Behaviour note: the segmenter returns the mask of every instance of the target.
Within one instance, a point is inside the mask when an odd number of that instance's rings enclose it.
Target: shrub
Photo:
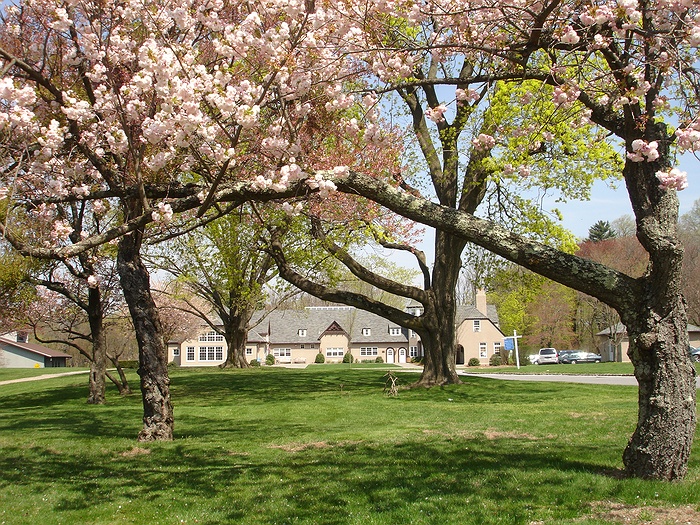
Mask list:
[[[375,363],[384,363],[383,357],[379,356],[375,359]]]
[[[119,365],[123,368],[127,368],[138,369],[139,365],[139,364],[138,360],[121,360],[120,362],[119,360]]]
[[[176,362],[174,361],[170,361],[167,365],[168,368],[179,368],[180,365]]]
[[[275,363],[275,358],[273,354],[268,354],[265,359],[266,365],[274,365]]]
[[[256,360],[258,359],[254,359],[250,361],[249,364],[252,367],[260,367],[261,365],[260,361]]]
[[[422,364],[423,362],[423,358],[421,357],[412,357],[411,359],[411,363],[418,364]]]
[[[343,363],[353,363],[354,359],[353,355],[350,353],[346,353],[343,358]]]
[[[498,354],[494,354],[490,357],[489,361],[489,365],[492,366],[499,366],[504,363],[502,363],[502,359],[500,355]]]
[[[324,354],[320,352],[316,355],[315,362],[315,363],[320,364],[325,363],[325,356],[323,355]]]
[[[468,364],[469,367],[479,366],[480,364],[480,360],[477,358],[474,357],[469,359]]]

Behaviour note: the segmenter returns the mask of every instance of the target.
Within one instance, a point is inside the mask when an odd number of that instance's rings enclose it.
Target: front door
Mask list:
[[[394,349],[392,348],[388,348],[386,352],[387,357],[386,362],[389,363],[393,364],[395,362],[394,355]]]
[[[402,347],[402,348],[399,349],[399,363],[406,363],[406,349]]]

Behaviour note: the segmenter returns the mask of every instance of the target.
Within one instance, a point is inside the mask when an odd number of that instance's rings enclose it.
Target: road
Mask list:
[[[507,380],[535,381],[552,382],[562,382],[592,384],[599,384],[629,386],[637,386],[637,382],[635,376],[607,376],[601,375],[595,376],[573,375],[562,374],[554,375],[538,375],[532,374],[528,375],[512,374],[471,374],[460,371],[458,375],[474,377],[486,377],[494,379]],[[696,378],[696,386],[700,389],[700,377]]]
[[[86,370],[81,371],[75,371],[62,373],[52,374],[45,374],[41,375],[15,379],[9,380],[0,381],[0,385],[16,383],[31,381],[48,379],[56,377],[71,375],[86,374],[90,372]]]

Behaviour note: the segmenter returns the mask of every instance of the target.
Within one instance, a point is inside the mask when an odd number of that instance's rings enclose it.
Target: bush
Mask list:
[[[275,358],[273,354],[268,354],[265,359],[266,365],[274,365],[275,363]]]
[[[480,365],[480,361],[478,358],[472,357],[474,358],[470,358],[468,362],[468,366],[471,367],[479,366]]]
[[[343,363],[353,363],[354,359],[353,355],[350,353],[346,353],[343,358]]]
[[[384,363],[384,361],[382,357],[380,356],[378,356],[375,360],[374,362],[377,363]]]
[[[170,361],[167,365],[168,368],[179,368],[180,365],[176,362],[174,361]]]
[[[423,358],[421,357],[412,357],[411,359],[411,363],[416,364],[422,364],[423,362]]]
[[[320,352],[316,355],[315,362],[315,363],[320,364],[326,363],[325,362],[325,355],[324,357],[323,353]]]
[[[252,367],[260,367],[261,365],[260,361],[256,360],[258,359],[254,359],[250,361],[249,364]]]
[[[138,360],[121,360],[120,362],[119,360],[119,365],[123,368],[125,368],[138,369],[139,365],[139,364]]]
[[[499,366],[504,363],[502,363],[502,359],[500,355],[501,354],[494,354],[490,357],[489,361],[489,365],[492,366]]]

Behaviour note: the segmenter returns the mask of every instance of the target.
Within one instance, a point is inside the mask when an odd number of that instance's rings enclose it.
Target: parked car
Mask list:
[[[600,363],[602,359],[601,355],[589,352],[581,351],[575,351],[567,354],[558,361],[561,363],[567,363],[572,364],[588,362],[596,363]]]
[[[543,348],[538,351],[537,359],[534,364],[540,365],[543,364],[558,364],[558,356],[557,352],[555,348]]]
[[[700,362],[700,348],[695,348],[691,346],[689,346],[689,354],[692,362]]]
[[[568,363],[567,357],[572,354],[575,353],[580,352],[580,350],[563,350],[558,352],[558,361],[560,364],[564,363]]]

